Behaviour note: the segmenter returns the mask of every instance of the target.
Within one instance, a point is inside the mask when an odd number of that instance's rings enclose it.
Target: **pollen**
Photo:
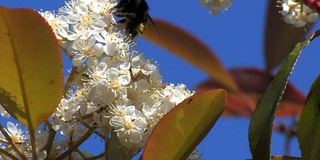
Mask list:
[[[129,130],[133,128],[133,123],[130,121],[126,121],[124,124],[124,128],[125,130]]]
[[[119,81],[117,80],[116,80],[112,82],[112,89],[115,90],[120,90],[121,89],[121,85]]]

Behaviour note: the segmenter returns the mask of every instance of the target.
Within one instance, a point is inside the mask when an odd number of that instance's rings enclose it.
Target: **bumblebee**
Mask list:
[[[157,30],[158,32],[158,30],[148,12],[149,8],[148,3],[144,0],[120,0],[118,4],[114,7],[111,10],[115,16],[120,17],[124,17],[124,19],[119,20],[118,23],[123,23],[125,26],[125,35],[129,36],[132,41],[137,35],[141,35],[144,31],[149,20],[153,24]]]

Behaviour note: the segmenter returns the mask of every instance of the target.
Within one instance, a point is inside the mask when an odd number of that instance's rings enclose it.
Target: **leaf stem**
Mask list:
[[[67,151],[60,155],[56,158],[54,159],[59,160],[63,159],[69,155],[71,155],[71,153],[79,147],[84,141],[88,139],[96,128],[97,127],[91,127],[80,139],[71,145]]]
[[[104,153],[105,152],[101,153],[98,155],[91,157],[86,158],[86,160],[95,160],[101,158],[105,156]]]
[[[1,148],[0,149],[0,153],[1,153],[9,157],[10,159],[15,160],[20,160],[5,150]]]
[[[71,87],[81,76],[88,67],[86,66],[84,66],[81,70],[80,72],[77,72],[78,67],[73,67],[71,71],[70,76],[69,76],[66,84],[64,90],[64,96],[66,96],[69,91]]]
[[[60,43],[60,48],[67,56],[71,61],[73,57],[71,55]]]
[[[0,129],[1,133],[5,136],[8,141],[13,147],[13,148],[17,153],[20,157],[21,159],[26,160],[28,159],[25,157],[25,156],[18,147],[13,141],[11,138],[11,137],[4,128],[1,124],[0,122]]]
[[[56,132],[52,127],[51,123],[47,120],[46,122],[45,120],[45,126],[46,124],[49,129],[49,134],[47,139],[47,143],[45,147],[43,148],[45,149],[47,153],[47,158],[46,158],[47,160],[49,156],[52,148],[53,143],[56,133]]]
[[[32,151],[32,155],[34,160],[37,160],[37,152],[36,141],[36,137],[34,129],[32,129],[33,127],[29,129],[30,140],[31,142]]]

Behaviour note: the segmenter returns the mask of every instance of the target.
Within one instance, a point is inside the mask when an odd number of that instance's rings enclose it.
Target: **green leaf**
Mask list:
[[[302,158],[304,159],[311,160],[315,160],[319,159],[320,155],[320,100],[320,76],[318,76],[311,88],[308,95],[307,100],[300,116],[298,123],[297,134],[298,132],[298,138],[300,149],[302,153]]]
[[[200,69],[205,72],[218,82],[224,86],[222,87],[229,89],[233,91],[238,91],[239,89],[232,77],[228,72],[212,50],[200,40],[198,38],[186,31],[181,28],[163,20],[158,19],[154,19],[155,24],[157,25],[159,29],[160,35],[157,34],[157,31],[153,30],[155,27],[147,27],[145,32],[143,33],[142,37],[160,46],[182,58]]]
[[[273,155],[272,160],[302,160],[302,158],[297,157],[283,156],[274,156]]]
[[[284,156],[273,156],[272,155],[271,160],[301,160],[303,159],[298,157]]]
[[[227,99],[227,105],[222,115],[223,116],[240,116],[251,117],[257,104],[259,100],[271,81],[272,81],[275,76],[264,70],[250,67],[246,68],[244,67],[238,68],[230,69],[229,72],[232,76],[238,85],[241,89],[241,91],[236,93],[232,92],[228,92]],[[295,114],[300,113],[306,100],[306,96],[294,86],[292,84],[288,83],[284,94],[279,104],[277,111],[277,116],[291,116]],[[197,85],[195,91],[203,91],[216,88],[223,88],[220,84],[212,79],[209,79]]]
[[[218,89],[200,93],[188,98],[182,102],[174,108],[167,114],[163,117],[155,127],[147,142],[145,146],[144,152],[141,159],[148,160],[163,160],[186,159],[191,153],[194,149],[203,139],[211,129],[222,113],[226,103],[226,94],[224,90]]]
[[[296,44],[292,50],[288,57],[283,64],[282,64],[275,77],[261,98],[252,116],[249,127],[249,140],[250,150],[254,159],[265,160],[270,160],[270,150],[271,138],[272,126],[278,104],[282,96],[288,82],[289,77],[303,48],[308,45],[310,41],[313,38],[314,32],[310,37],[302,42]]]
[[[51,28],[42,16],[35,11],[28,9],[11,9],[0,6],[0,44],[1,48],[0,53],[0,104],[15,118],[30,130],[34,130],[45,120],[49,117],[57,106],[62,96],[63,81],[62,68],[62,62],[61,55],[59,51],[58,43]]]

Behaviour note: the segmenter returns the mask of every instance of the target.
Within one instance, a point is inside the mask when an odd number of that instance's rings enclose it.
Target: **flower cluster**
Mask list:
[[[211,8],[209,10],[210,14],[211,14],[215,15],[220,13],[222,9],[227,10],[228,10],[228,9],[231,5],[232,4],[232,0],[200,0],[200,3],[203,7],[207,7]]]
[[[284,17],[284,21],[289,24],[291,24],[298,28],[300,28],[304,26],[308,23],[312,23],[317,21],[318,17],[318,14],[319,13],[315,12],[307,6],[301,2],[292,0],[283,0],[278,2],[282,5],[282,9],[281,13]]]
[[[51,26],[62,48],[62,50],[70,59],[73,66],[68,77],[67,77],[65,86],[67,90],[59,105],[40,131],[36,132],[37,142],[38,158],[43,159],[47,157],[62,159],[65,152],[74,149],[71,155],[73,159],[85,159],[84,154],[76,148],[79,140],[83,141],[83,137],[88,137],[93,134],[105,141],[109,145],[115,145],[107,147],[119,148],[120,143],[123,150],[123,155],[129,152],[138,153],[145,144],[154,127],[163,116],[179,103],[195,93],[188,91],[185,85],[181,84],[176,85],[163,83],[158,66],[148,59],[144,59],[144,55],[134,50],[135,44],[119,31],[117,30],[116,23],[111,11],[116,4],[116,0],[71,0],[56,13],[47,11],[40,13]],[[9,133],[16,134],[19,140],[28,142],[28,138],[22,138],[22,133],[18,131],[12,123],[8,124]],[[48,141],[52,140],[52,149],[48,153],[43,149]],[[118,143],[110,143],[107,141],[118,141]],[[24,154],[31,158],[30,152]],[[55,131],[56,135],[51,133],[50,129]],[[48,138],[49,133],[55,136]],[[1,139],[7,139],[2,135],[0,135]]]

